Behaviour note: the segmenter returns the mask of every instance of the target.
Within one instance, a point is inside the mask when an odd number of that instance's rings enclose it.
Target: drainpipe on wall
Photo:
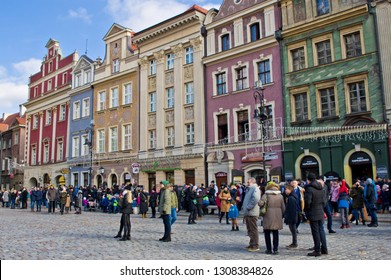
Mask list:
[[[204,156],[204,162],[205,182],[205,186],[207,187],[209,183],[208,172],[207,154],[206,151],[208,128],[207,114],[206,114],[205,115],[205,133],[204,138],[205,136]],[[206,80],[206,67],[204,63],[202,61],[203,65],[203,81],[204,107],[205,113],[206,113],[207,107],[207,93],[206,95],[207,90],[206,85],[207,85]],[[205,26],[206,25],[202,25],[201,30],[201,34],[204,39],[204,57],[208,56],[207,55],[207,30]]]

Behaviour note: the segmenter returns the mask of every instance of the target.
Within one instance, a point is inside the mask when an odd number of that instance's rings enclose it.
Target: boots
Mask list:
[[[223,215],[223,213],[220,214],[219,223],[223,222],[222,221]]]
[[[236,231],[239,231],[239,228],[237,224],[236,227]]]
[[[171,233],[167,238],[162,240],[164,242],[171,242]]]
[[[227,212],[226,219],[226,224],[230,224],[228,216],[228,214]]]
[[[231,231],[236,231],[235,226],[233,224],[232,227]]]

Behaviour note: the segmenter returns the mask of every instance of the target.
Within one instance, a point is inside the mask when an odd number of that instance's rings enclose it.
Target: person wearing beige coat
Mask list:
[[[224,185],[222,190],[219,195],[219,198],[221,202],[221,212],[219,220],[220,224],[225,213],[226,215],[226,223],[230,225],[229,221],[228,214],[230,206],[231,196],[227,185]]]
[[[267,254],[278,254],[279,240],[279,230],[283,229],[283,217],[285,210],[285,205],[283,197],[281,194],[279,185],[273,182],[269,182],[265,189],[265,193],[259,202],[259,206],[262,207],[267,203],[267,211],[263,219],[263,224],[265,241],[267,250],[264,252]],[[273,252],[272,249],[271,238],[271,234],[273,234]]]

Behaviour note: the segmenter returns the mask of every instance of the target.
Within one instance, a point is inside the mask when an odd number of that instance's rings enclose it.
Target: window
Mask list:
[[[81,136],[81,155],[84,156],[85,156],[89,154],[89,147],[90,146],[86,145],[85,144],[87,140],[87,144],[89,142],[89,138],[87,134],[85,134]]]
[[[75,87],[78,87],[82,85],[81,73],[77,73],[75,76]]]
[[[349,58],[358,56],[362,55],[361,39],[360,32],[359,31],[349,34],[343,36],[344,40],[345,48],[346,53],[345,51],[346,58]]]
[[[194,63],[193,62],[193,47],[189,46],[191,47],[187,47],[185,50],[185,63],[188,64]]]
[[[90,115],[90,98],[85,98],[84,100],[83,98],[82,105],[82,117],[86,117]]]
[[[129,84],[125,84],[123,90],[123,105],[129,104],[132,103],[132,85],[130,82]]]
[[[292,50],[291,51],[292,63],[293,71],[295,71],[300,70],[305,68],[305,60],[304,47],[302,47]]]
[[[115,73],[119,72],[120,68],[120,64],[119,59],[114,59],[113,62],[113,73]]]
[[[125,150],[130,150],[132,147],[132,125],[130,124],[125,124],[127,125],[123,125],[122,134],[123,136],[122,147],[123,145],[122,149]]]
[[[149,133],[149,149],[155,149],[156,147],[156,130],[150,130]]]
[[[216,83],[217,95],[227,94],[226,85],[226,73],[221,73],[216,75]]]
[[[62,121],[66,119],[66,106],[67,105],[64,104],[60,105],[60,108],[59,121]]]
[[[98,94],[98,111],[101,110],[105,110],[106,108],[106,92],[103,91]]]
[[[194,103],[194,87],[193,82],[190,82],[185,84],[185,104],[190,104]]]
[[[249,137],[249,127],[248,116],[248,112],[247,110],[237,111],[237,117],[238,135],[238,142],[247,141]]]
[[[230,38],[229,34],[225,34],[221,36],[221,50],[224,51],[229,50],[230,48]]]
[[[15,145],[19,144],[19,133],[17,132],[15,132],[14,137],[14,145]]]
[[[119,103],[119,99],[118,88],[112,88],[111,91],[111,95],[110,100],[111,104],[110,108],[113,108],[118,107]]]
[[[73,181],[73,185],[75,186],[79,186],[79,180],[78,175],[80,174],[76,173],[72,173]]]
[[[52,68],[53,64],[52,61],[50,61],[48,67],[48,73],[49,73],[53,71],[53,66]]]
[[[34,115],[33,116],[33,127],[31,128],[36,129],[38,128],[38,115],[36,114]]]
[[[175,134],[174,127],[167,127],[166,130],[167,142],[167,146],[174,146],[175,144]]]
[[[366,95],[365,85],[364,81],[357,81],[359,82],[350,83],[348,84],[350,103],[350,112],[352,113],[367,112]]]
[[[75,157],[79,157],[80,155],[80,137],[78,136],[76,136],[72,138],[72,155],[73,159]]]
[[[271,83],[271,77],[270,60],[268,59],[266,60],[264,60],[257,63],[258,75],[258,81],[261,81],[263,85]]]
[[[51,124],[52,114],[52,110],[48,109],[50,110],[46,110],[46,118],[45,123],[46,125],[50,125]]]
[[[273,105],[266,105],[265,108],[265,112],[267,117],[265,121],[264,120],[264,125],[263,130],[264,128],[265,137],[269,139],[275,136],[274,121]]]
[[[118,128],[116,127],[111,127],[110,130],[110,152],[114,152],[118,151]]]
[[[62,161],[63,159],[63,150],[64,146],[62,141],[59,141],[57,144],[57,161]]]
[[[250,27],[250,32],[251,42],[255,41],[260,39],[260,26],[259,22],[257,22],[253,24]]]
[[[67,82],[67,73],[63,73],[63,84],[67,84],[68,80]]]
[[[326,40],[326,41],[319,42],[315,44],[316,48],[317,55],[317,59],[318,65],[327,64],[332,62],[332,56],[331,49],[330,40]]]
[[[48,91],[52,90],[52,80],[48,80],[47,89]]]
[[[307,93],[298,93],[293,96],[294,98],[294,121],[298,121],[297,122],[301,121],[305,121],[309,119],[308,110],[308,104],[307,97]]]
[[[317,14],[318,16],[330,13],[330,7],[329,0],[316,0],[317,10]]]
[[[169,70],[174,68],[174,55],[175,54],[171,53],[167,55],[167,61],[166,59],[167,66],[166,64],[166,69]]]
[[[80,101],[75,101],[73,104],[73,119],[79,119],[80,117]]]
[[[35,160],[37,160],[37,156],[36,147],[32,147],[31,154],[31,163],[32,165],[36,165],[37,161]]]
[[[150,63],[149,74],[152,75],[156,75],[156,67],[157,65],[156,60],[151,60]]]
[[[331,88],[327,88],[319,89],[320,110],[320,117],[322,118],[336,116],[336,103],[334,89],[333,87],[329,87]]]
[[[100,153],[104,153],[105,151],[105,133],[104,129],[100,129],[102,130],[98,130],[97,137],[98,135],[98,152]]]
[[[45,144],[44,147],[44,163],[48,163],[49,161],[49,144]]]
[[[227,114],[221,114],[217,116],[218,135],[218,143],[220,144],[224,144],[228,143],[228,129]]]
[[[236,69],[236,89],[237,91],[242,90],[246,88],[247,88],[247,67],[243,67]]]
[[[34,97],[37,97],[38,95],[38,86],[34,87]]]
[[[192,123],[190,124],[186,124],[186,144],[194,144],[194,124]]]
[[[156,92],[151,92],[149,95],[149,101],[150,107],[149,105],[150,112],[156,112]]]
[[[166,89],[167,99],[167,108],[173,108],[174,106],[174,88],[172,87]]]
[[[91,82],[91,70],[86,70],[84,73],[84,84],[87,84]]]

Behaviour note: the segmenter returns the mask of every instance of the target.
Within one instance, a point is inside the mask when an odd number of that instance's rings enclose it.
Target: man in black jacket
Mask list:
[[[308,254],[308,256],[314,256],[316,257],[322,254],[328,254],[326,241],[326,237],[324,229],[324,208],[327,202],[326,192],[320,183],[316,179],[314,174],[310,173],[307,177],[308,184],[305,188],[305,194],[304,198],[305,204],[305,210],[307,217],[309,220],[314,243],[314,251]]]

